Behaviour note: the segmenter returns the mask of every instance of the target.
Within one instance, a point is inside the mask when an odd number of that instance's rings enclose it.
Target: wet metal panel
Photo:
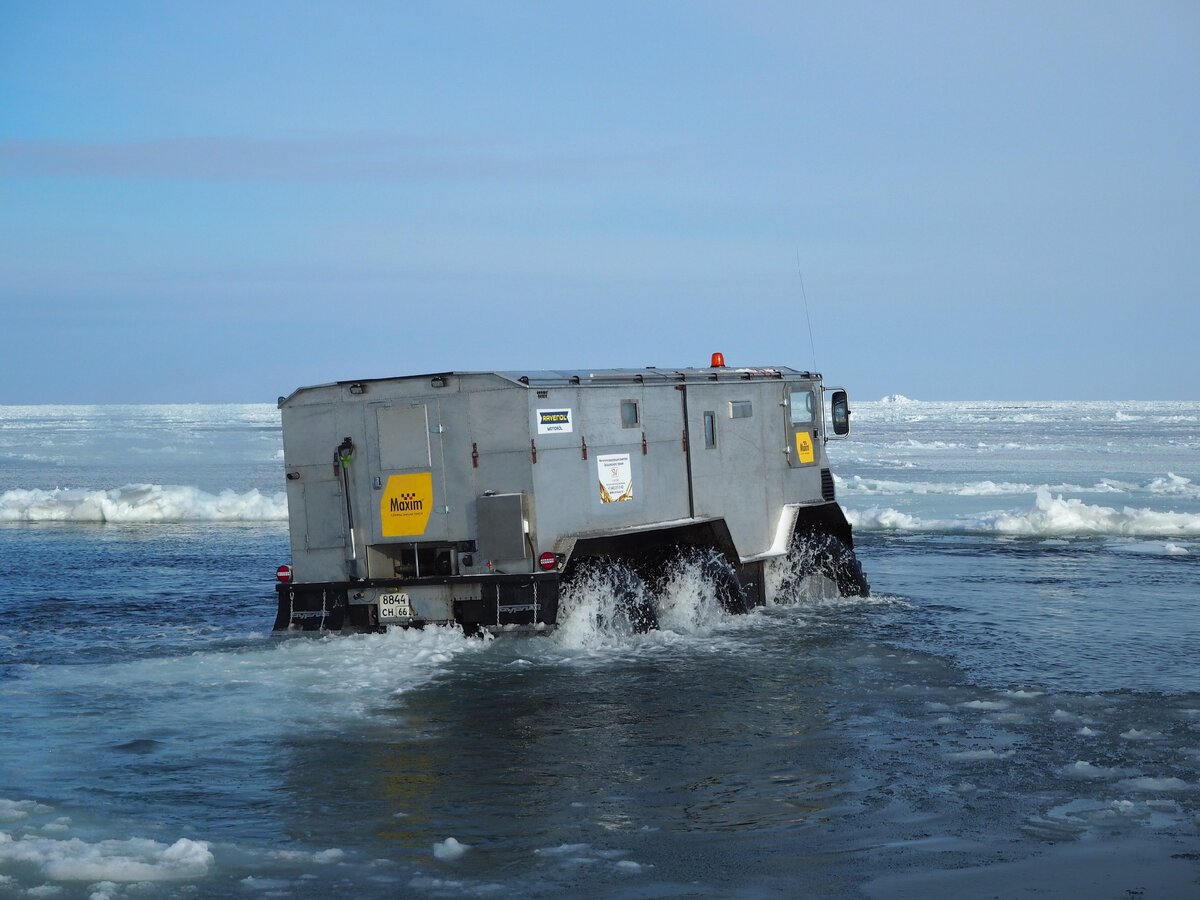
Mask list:
[[[525,524],[527,517],[525,506],[525,495],[520,493],[489,495],[480,496],[477,501],[479,551],[485,559],[526,559],[529,555]]]
[[[408,406],[386,406],[376,409],[379,439],[380,466],[384,470],[426,469],[431,466],[430,435],[426,404]]]

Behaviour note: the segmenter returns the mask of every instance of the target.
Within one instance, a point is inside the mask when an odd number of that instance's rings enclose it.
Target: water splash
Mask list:
[[[653,630],[683,635],[706,634],[729,617],[725,607],[733,570],[718,552],[696,550],[679,554],[660,566],[642,571],[622,561],[598,560],[582,567],[564,583],[560,600],[560,613],[556,639],[565,647],[589,648],[627,642],[634,635]]]

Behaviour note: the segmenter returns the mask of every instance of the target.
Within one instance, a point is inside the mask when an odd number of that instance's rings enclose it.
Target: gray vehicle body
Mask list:
[[[280,400],[292,555],[291,579],[279,585],[277,629],[354,628],[457,622],[470,629],[544,629],[557,623],[559,582],[589,559],[634,559],[684,546],[718,550],[735,574],[749,606],[765,602],[763,563],[787,554],[799,531],[819,532],[852,549],[850,529],[836,502],[826,455],[826,394],[819,375],[785,368],[719,368],[580,371],[443,373],[339,383],[303,388]],[[849,422],[842,392],[842,422]]]

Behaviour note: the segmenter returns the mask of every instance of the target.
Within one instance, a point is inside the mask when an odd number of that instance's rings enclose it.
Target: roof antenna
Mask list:
[[[818,369],[815,353],[815,345],[814,341],[808,302],[804,284],[800,261],[799,251],[797,246],[796,251],[797,272],[799,276],[807,321],[814,371]]]

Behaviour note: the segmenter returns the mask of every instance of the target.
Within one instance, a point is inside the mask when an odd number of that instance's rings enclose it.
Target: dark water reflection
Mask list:
[[[1131,555],[1100,541],[1065,548],[958,536],[864,536],[859,544],[878,594],[864,601],[821,601],[724,620],[708,633],[611,640],[599,647],[571,647],[556,638],[499,640],[464,651],[456,635],[414,635],[414,642],[339,638],[281,643],[249,632],[269,625],[269,601],[242,588],[248,565],[268,578],[283,538],[277,529],[177,527],[144,544],[103,529],[0,530],[0,543],[40,566],[69,550],[104,576],[49,583],[31,566],[10,566],[4,717],[0,717],[0,799],[42,801],[50,810],[7,825],[25,852],[38,852],[58,815],[71,816],[62,840],[80,838],[76,854],[90,854],[107,838],[152,837],[166,846],[183,836],[210,842],[214,860],[201,876],[161,885],[161,896],[511,896],[986,896],[1007,889],[1069,895],[1092,882],[1062,883],[1060,871],[1105,875],[1096,896],[1175,896],[1195,885],[1200,761],[1200,697],[1194,688],[1196,568],[1193,560]],[[69,629],[47,629],[44,603],[85,611]],[[21,888],[48,884],[44,869],[21,869]],[[88,896],[87,885],[68,885],[63,897]]]

